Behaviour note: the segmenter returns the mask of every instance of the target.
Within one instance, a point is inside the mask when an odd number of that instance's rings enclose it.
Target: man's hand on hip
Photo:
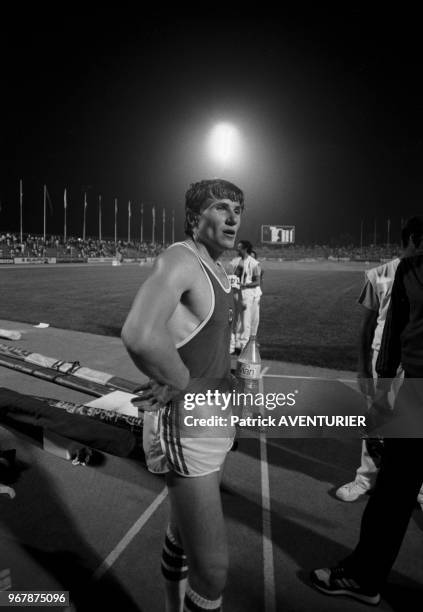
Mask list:
[[[132,399],[131,402],[139,409],[143,411],[156,411],[162,408],[174,398],[181,393],[181,390],[166,384],[162,384],[152,379],[138,388],[136,392],[143,391],[139,398]]]

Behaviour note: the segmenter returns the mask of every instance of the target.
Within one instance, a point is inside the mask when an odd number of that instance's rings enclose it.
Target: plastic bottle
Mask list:
[[[254,395],[259,392],[259,382],[261,370],[261,359],[256,338],[256,336],[250,336],[248,343],[246,344],[239,357],[237,363],[237,376],[241,384],[241,392]],[[254,404],[252,404],[247,400],[243,410],[243,416],[251,416],[254,411]]]

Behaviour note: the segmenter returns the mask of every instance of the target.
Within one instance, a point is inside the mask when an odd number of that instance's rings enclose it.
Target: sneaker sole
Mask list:
[[[371,487],[368,489],[363,489],[362,492],[357,495],[351,497],[345,496],[344,497],[342,493],[338,494],[339,490],[339,488],[335,493],[335,495],[338,500],[348,503],[353,503],[361,498],[366,495],[370,495],[372,491]]]
[[[380,602],[381,598],[380,594],[373,596],[368,596],[359,594],[352,591],[347,590],[343,589],[333,590],[328,590],[312,581],[313,586],[324,594],[337,596],[342,595],[348,596],[362,602],[367,604],[377,606]]]
[[[335,494],[337,499],[343,502],[348,503],[353,503],[359,500],[365,495],[368,493],[366,492],[363,493],[356,497],[350,498],[345,498]]]

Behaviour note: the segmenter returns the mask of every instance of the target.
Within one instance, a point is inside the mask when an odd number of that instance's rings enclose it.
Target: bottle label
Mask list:
[[[238,365],[238,377],[246,379],[260,379],[261,364],[252,364],[240,362]]]

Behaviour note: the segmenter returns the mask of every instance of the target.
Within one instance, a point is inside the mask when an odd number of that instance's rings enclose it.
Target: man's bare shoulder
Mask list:
[[[184,278],[187,283],[196,276],[201,271],[198,260],[194,253],[189,248],[176,244],[159,255],[156,260],[153,267],[153,275],[166,276],[170,278]]]

